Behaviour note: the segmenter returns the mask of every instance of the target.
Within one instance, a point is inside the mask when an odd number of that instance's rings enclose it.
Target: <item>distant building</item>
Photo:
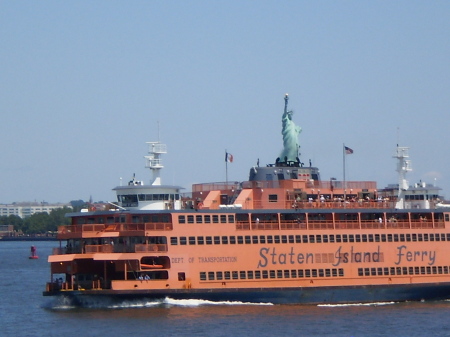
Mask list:
[[[23,219],[27,218],[36,213],[40,213],[44,212],[49,214],[53,209],[56,209],[66,207],[72,208],[70,204],[64,204],[60,203],[56,204],[40,203],[14,203],[12,204],[0,204],[0,216],[7,216],[14,215],[19,217]]]

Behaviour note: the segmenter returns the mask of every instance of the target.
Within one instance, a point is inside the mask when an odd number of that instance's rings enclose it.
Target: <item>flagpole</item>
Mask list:
[[[344,206],[345,208],[346,196],[346,183],[345,164],[345,154],[346,156],[345,149],[345,144],[343,143],[343,175],[343,179],[344,197]]]
[[[228,186],[228,153],[226,149],[225,151],[225,155],[226,171],[226,186]]]

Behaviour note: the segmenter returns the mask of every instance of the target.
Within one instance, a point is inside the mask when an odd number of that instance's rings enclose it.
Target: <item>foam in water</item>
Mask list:
[[[182,307],[196,307],[210,305],[228,305],[232,306],[239,305],[274,305],[271,303],[258,303],[234,301],[220,301],[216,302],[212,301],[193,299],[189,299],[179,300],[166,297],[164,300],[148,300],[144,299],[134,300],[119,300],[113,297],[95,297],[85,296],[76,299],[63,296],[55,298],[53,302],[49,303],[46,307],[52,310],[67,310],[79,308],[100,309],[114,309],[137,308],[166,307],[171,307],[175,306]]]
[[[320,304],[317,306],[322,307],[343,307],[362,306],[378,306],[391,305],[396,303],[394,302],[374,302],[370,303],[360,303],[334,304]]]

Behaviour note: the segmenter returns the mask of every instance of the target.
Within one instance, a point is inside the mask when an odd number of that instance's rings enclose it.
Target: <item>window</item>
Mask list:
[[[209,215],[205,215],[204,218],[204,222],[207,223],[211,223],[211,216]]]
[[[218,236],[214,236],[214,244],[220,244],[220,237]]]
[[[187,243],[186,237],[180,237],[180,245],[186,245]]]
[[[190,224],[194,223],[194,216],[192,215],[188,215],[188,223],[190,223]]]
[[[202,215],[196,215],[196,223],[202,223],[203,221]]]
[[[204,238],[203,236],[199,236],[198,238],[197,236],[197,244],[199,245],[203,245],[204,243]]]
[[[222,236],[222,244],[228,244],[228,237],[226,236]]]
[[[220,222],[222,223],[226,223],[227,222],[227,218],[226,215],[220,215]]]
[[[206,236],[206,243],[207,245],[211,245],[212,243],[212,237],[210,236]]]
[[[277,202],[278,200],[278,195],[274,194],[272,194],[268,196],[269,202]]]
[[[196,243],[196,238],[192,236],[190,237],[189,238],[189,245],[195,245]]]
[[[171,245],[178,245],[178,238],[176,237],[171,237],[170,239]]]

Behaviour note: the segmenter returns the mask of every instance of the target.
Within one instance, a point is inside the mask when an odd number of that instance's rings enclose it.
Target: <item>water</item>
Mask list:
[[[58,242],[0,242],[0,336],[7,336],[139,336],[303,336],[450,336],[450,301],[411,303],[381,303],[365,305],[309,306],[288,306],[233,303],[213,303],[202,301],[175,301],[168,299],[161,303],[147,302],[124,303],[119,306],[111,306],[106,302],[95,302],[92,308],[77,309],[66,302],[41,296],[50,275],[47,259],[52,247],[57,246]],[[28,260],[31,245],[36,245],[39,260]]]

